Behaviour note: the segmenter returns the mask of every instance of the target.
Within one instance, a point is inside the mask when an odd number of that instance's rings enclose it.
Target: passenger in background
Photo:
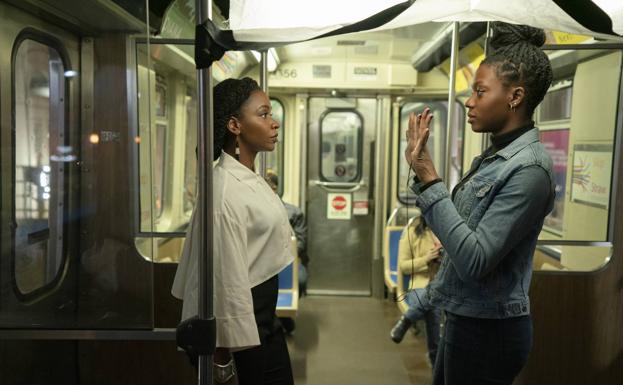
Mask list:
[[[309,260],[306,252],[307,232],[306,220],[302,211],[296,206],[281,200],[287,212],[290,225],[292,228],[296,238],[297,251],[300,262],[298,266],[298,288],[299,298],[306,294],[307,276],[307,264]],[[289,336],[293,333],[296,327],[296,323],[293,318],[279,317],[280,321],[285,331]],[[279,177],[274,172],[268,171],[265,178],[269,185],[278,196]]]
[[[399,245],[398,256],[398,265],[399,274],[411,275],[409,289],[404,299],[409,306],[408,310],[401,317],[391,331],[390,336],[394,342],[400,343],[408,329],[419,320],[424,319],[426,324],[427,345],[430,362],[434,364],[439,340],[440,311],[430,305],[426,287],[432,277],[432,273],[436,272],[441,256],[441,245],[438,240],[428,226],[424,218],[420,216],[412,220],[402,233]]]
[[[290,244],[290,228],[284,207],[263,178],[254,172],[254,162],[258,151],[273,151],[277,141],[279,124],[272,119],[270,99],[251,78],[224,80],[214,88],[214,152],[217,163],[213,170],[214,213],[213,217],[214,241],[214,315],[216,319],[216,343],[215,364],[220,364],[216,381],[223,382],[229,378],[218,378],[219,373],[231,373],[233,355],[240,385],[261,385],[265,384],[292,385],[293,379],[288,351],[283,332],[275,314],[278,292],[278,273],[294,260]],[[172,289],[172,295],[183,300],[182,320],[198,315],[198,260],[199,244],[202,234],[198,234],[198,217],[194,211],[187,233],[185,245]]]
[[[306,291],[308,274],[307,268],[309,260],[307,252],[307,228],[305,216],[300,208],[282,200],[288,214],[288,218],[295,235],[297,243],[297,250],[300,261],[298,272],[299,290],[299,297],[305,295]],[[278,193],[279,178],[275,173],[268,171],[266,177],[266,181],[276,194]]]
[[[544,31],[529,27],[495,22],[491,42],[492,53],[481,63],[475,75],[472,94],[465,103],[472,131],[491,134],[492,145],[473,161],[471,168],[450,194],[438,175],[426,146],[432,116],[427,108],[419,116],[410,115],[405,155],[407,162],[417,175],[411,189],[418,195],[416,203],[433,231],[444,246],[445,255],[438,274],[428,287],[431,304],[445,311],[446,319],[434,370],[433,385],[510,384],[525,364],[532,345],[532,327],[528,294],[531,278],[532,259],[545,216],[552,210],[554,199],[552,162],[541,143],[532,118],[534,110],[542,100],[552,81],[552,70],[547,56],[539,48],[545,41]]]

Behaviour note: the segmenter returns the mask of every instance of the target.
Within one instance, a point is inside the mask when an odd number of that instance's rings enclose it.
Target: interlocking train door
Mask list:
[[[345,99],[312,97],[309,101],[307,221],[308,219],[308,253],[310,257],[308,292],[314,294],[368,295],[371,290],[371,270],[374,214],[372,204],[374,200],[372,185],[375,147],[377,100],[373,98],[349,98]]]
[[[72,261],[75,257],[76,233],[69,213],[75,203],[76,168],[79,146],[75,131],[77,116],[76,104],[79,84],[74,70],[79,64],[79,41],[77,37],[65,31],[47,24],[33,21],[30,16],[7,6],[0,11],[12,14],[4,23],[0,44],[2,76],[0,80],[1,92],[1,140],[4,147],[13,149],[2,153],[2,216],[5,220],[0,227],[3,239],[0,257],[0,327],[57,327],[61,325],[71,325],[75,318],[76,294]]]

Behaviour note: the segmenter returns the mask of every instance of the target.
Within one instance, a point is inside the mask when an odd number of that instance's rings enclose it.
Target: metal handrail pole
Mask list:
[[[195,234],[200,234],[199,273],[199,296],[198,300],[199,318],[204,319],[213,319],[213,228],[212,224],[213,216],[213,174],[212,165],[214,157],[213,143],[212,86],[212,80],[211,67],[197,69],[198,121],[198,154],[199,162],[198,166],[199,186],[198,204],[200,219],[199,231]],[[213,355],[199,355],[198,370],[198,385],[212,385],[212,374]],[[196,25],[201,25],[212,18],[212,0],[196,0]]]
[[[484,51],[485,59],[490,53],[490,41],[492,36],[491,23],[487,21],[486,33],[485,38]],[[484,133],[482,136],[481,148],[481,152],[484,152],[488,147],[490,142],[490,138],[491,134],[489,133]]]
[[[443,177],[449,189],[451,184],[450,176],[452,164],[451,160],[452,142],[452,126],[454,123],[456,112],[454,106],[456,95],[456,73],[458,65],[459,37],[460,22],[454,22],[453,24],[451,52],[449,76],[450,76],[449,84],[447,121],[445,137],[445,150],[444,173]]]
[[[268,51],[266,50],[261,51],[260,70],[260,86],[263,92],[268,95]],[[266,177],[267,167],[267,159],[266,152],[259,152],[259,168],[258,172],[262,177]]]

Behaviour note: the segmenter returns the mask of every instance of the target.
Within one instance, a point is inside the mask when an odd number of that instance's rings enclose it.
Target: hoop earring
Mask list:
[[[509,107],[512,112],[515,112],[516,110],[516,105],[512,103],[509,103]]]

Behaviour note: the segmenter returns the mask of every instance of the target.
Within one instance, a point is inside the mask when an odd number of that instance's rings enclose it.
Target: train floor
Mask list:
[[[427,361],[426,339],[423,333],[417,335],[409,331],[401,344],[395,344],[389,339],[389,331],[400,315],[397,305],[390,301],[364,297],[348,297],[308,296],[301,299],[295,330],[288,338],[288,344],[296,385],[376,385],[380,384],[413,385],[427,385],[431,383],[431,369]]]

